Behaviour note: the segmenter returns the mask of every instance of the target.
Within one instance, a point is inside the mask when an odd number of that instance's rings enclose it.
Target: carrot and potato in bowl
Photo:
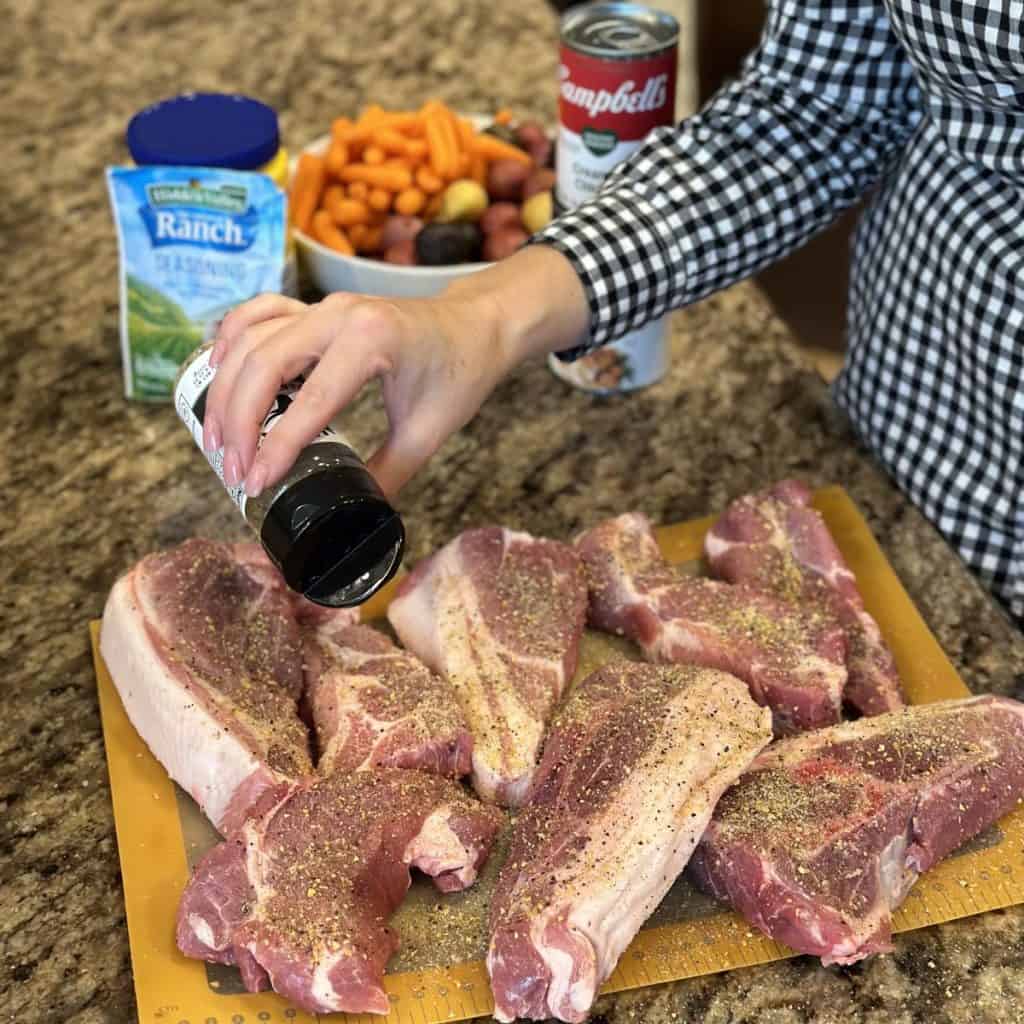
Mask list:
[[[290,224],[314,284],[325,291],[344,290],[393,295],[428,295],[441,289],[448,281],[511,254],[552,218],[552,142],[538,121],[516,121],[508,111],[500,111],[492,118],[461,116],[436,99],[413,111],[389,111],[369,105],[355,121],[342,116],[333,122],[330,134],[306,148],[296,162],[289,191]]]

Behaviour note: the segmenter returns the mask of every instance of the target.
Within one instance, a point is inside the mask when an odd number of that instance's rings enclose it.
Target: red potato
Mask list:
[[[393,243],[385,249],[383,257],[385,262],[403,265],[417,265],[415,242],[413,238],[407,238]]]
[[[544,167],[540,167],[529,175],[523,184],[522,197],[524,201],[536,194],[541,192],[550,191],[554,188],[556,177],[554,170]]]
[[[488,261],[495,261],[503,259],[511,255],[523,245],[529,237],[526,231],[521,228],[512,226],[500,229],[488,234],[484,241],[482,254],[484,259]]]
[[[511,160],[497,160],[488,165],[486,187],[490,198],[495,201],[521,201],[524,182],[531,172],[531,166],[525,163]]]
[[[392,215],[385,220],[379,246],[382,251],[386,251],[394,244],[414,239],[422,228],[424,223],[420,218],[411,216]]]
[[[537,166],[542,168],[548,166],[552,153],[552,144],[543,126],[535,120],[528,120],[519,124],[515,130],[516,139],[529,153]]]
[[[479,224],[482,231],[487,235],[512,227],[519,228],[523,227],[520,208],[515,202],[497,202],[490,205],[480,219]]]

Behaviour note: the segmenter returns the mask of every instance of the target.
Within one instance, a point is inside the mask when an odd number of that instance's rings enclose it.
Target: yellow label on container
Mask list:
[[[428,882],[417,880],[392,922],[404,942],[384,981],[393,1008],[388,1016],[338,1014],[318,1017],[296,1009],[277,995],[244,993],[236,970],[185,958],[174,946],[176,908],[192,864],[219,839],[188,796],[178,790],[131,726],[98,651],[98,622],[91,629],[122,871],[139,1019],[144,1024],[285,1024],[323,1019],[396,1024],[437,1024],[491,1014],[493,1005],[482,957],[486,944],[486,910],[501,854],[495,853],[476,886],[464,893],[440,897]],[[754,931],[745,921],[680,879],[624,954],[602,992],[614,992],[762,963],[795,955],[792,951]],[[894,652],[908,700],[915,704],[970,695],[910,600],[854,504],[841,488],[828,488],[814,499],[856,578],[865,602]],[[894,931],[901,932],[1024,902],[1024,873],[1018,853],[1024,845],[1024,810],[1017,810],[922,877],[895,916]],[[698,560],[710,518],[659,529],[658,538],[666,558],[677,564]],[[578,679],[627,646],[618,639],[587,634]],[[381,616],[394,589],[394,583],[364,607],[364,618]]]

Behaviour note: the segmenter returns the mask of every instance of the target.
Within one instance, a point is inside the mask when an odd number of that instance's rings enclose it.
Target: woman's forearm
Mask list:
[[[527,358],[576,346],[588,335],[590,310],[584,288],[570,261],[556,250],[535,244],[479,272],[457,280],[442,294],[441,303],[460,307],[466,315],[480,317],[483,334],[493,336],[503,358],[510,367]]]

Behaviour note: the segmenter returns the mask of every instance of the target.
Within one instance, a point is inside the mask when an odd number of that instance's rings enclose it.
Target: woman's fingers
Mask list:
[[[228,312],[219,325],[210,359],[210,365],[215,368],[220,365],[232,344],[250,327],[263,321],[300,313],[308,309],[308,305],[296,299],[273,293],[265,293],[245,302]]]
[[[209,389],[204,417],[204,450],[213,452],[225,445],[223,427],[226,404],[233,390],[234,382],[249,352],[287,325],[295,317],[283,317],[264,321],[250,326],[227,351]],[[225,476],[231,478],[231,487],[237,482],[233,459],[230,464],[225,464]]]
[[[236,483],[245,478],[255,457],[261,425],[282,386],[294,379],[319,359],[330,341],[330,336],[323,323],[314,319],[311,314],[285,319],[281,328],[247,350],[232,368],[234,372],[223,392],[223,406],[216,411],[222,418],[226,480],[229,467],[237,468]]]
[[[218,393],[217,415],[223,415],[225,472],[233,462],[228,456],[236,453],[243,478],[249,472],[256,449],[259,427],[281,385],[290,381],[314,363],[318,363],[333,344],[340,343],[339,355],[329,361],[334,380],[318,374],[318,382],[303,399],[296,398],[300,414],[291,418],[300,420],[295,435],[286,430],[281,441],[294,458],[298,451],[287,441],[309,429],[309,424],[322,418],[321,410],[331,405],[312,437],[367,379],[381,372],[389,363],[384,352],[391,343],[386,334],[374,328],[381,303],[365,303],[346,295],[331,296],[299,317],[285,318],[287,325],[254,347],[232,368],[234,372],[227,389]],[[275,482],[287,468],[276,456],[271,463],[263,463],[260,475],[250,480],[250,485]],[[275,427],[275,433],[283,428],[284,418]],[[223,369],[236,357],[233,350]]]
[[[362,388],[380,369],[380,363],[370,355],[358,357],[361,346],[351,344],[348,337],[329,345],[294,397],[286,412],[266,436],[245,479],[247,494],[254,496],[281,478],[294,463],[300,453],[329,423],[337,411],[350,402]]]

